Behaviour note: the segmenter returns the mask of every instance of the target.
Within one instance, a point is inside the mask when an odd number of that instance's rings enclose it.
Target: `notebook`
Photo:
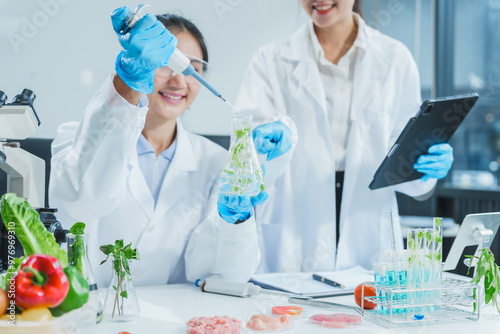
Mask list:
[[[332,272],[313,272],[316,274],[342,284],[346,288],[337,288],[313,279],[312,276],[313,273],[272,273],[254,275],[250,281],[251,282],[264,288],[293,293],[314,298],[326,297],[353,294],[355,288],[361,283],[368,281],[373,282],[373,271],[368,270],[360,266],[357,266],[350,269]]]

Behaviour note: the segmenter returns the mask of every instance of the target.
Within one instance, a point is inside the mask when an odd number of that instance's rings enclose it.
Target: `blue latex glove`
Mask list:
[[[439,144],[429,147],[428,152],[430,154],[421,155],[413,166],[417,171],[425,174],[421,179],[425,181],[431,178],[442,179],[447,175],[451,167],[454,160],[453,155],[453,149],[449,144],[445,143],[446,144]]]
[[[263,203],[267,200],[269,194],[265,191],[261,191],[258,195],[254,196],[249,196],[248,194],[240,195],[232,194],[234,195],[226,195],[219,193],[218,197],[217,206],[220,216],[227,222],[233,224],[239,220],[244,221],[251,217],[251,211],[254,207]]]
[[[119,33],[124,21],[130,12],[129,8],[125,6],[115,10],[111,15],[112,24],[121,45],[123,49],[118,56],[115,65],[115,70],[122,80],[131,88],[139,92],[149,94],[153,92],[154,86],[154,70],[161,67],[166,66],[177,45],[177,40],[154,15],[147,14],[139,21],[135,25],[129,32],[123,35]]]
[[[253,131],[253,138],[257,153],[262,154],[267,154],[267,161],[274,159],[286,153],[290,149],[292,144],[291,140],[292,134],[290,129],[280,121],[276,121],[276,122],[265,124],[258,127]]]

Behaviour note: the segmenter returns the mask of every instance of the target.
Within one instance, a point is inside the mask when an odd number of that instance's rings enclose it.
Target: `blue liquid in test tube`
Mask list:
[[[380,263],[378,264],[379,272],[379,284],[382,288],[383,287],[387,286],[387,280],[386,267],[384,263]],[[387,302],[388,298],[387,294],[384,290],[380,290],[379,293],[379,300],[383,303]],[[389,314],[389,310],[387,306],[381,305],[383,306],[378,307],[378,312],[382,314]]]
[[[398,263],[399,275],[399,280],[400,288],[402,289],[406,289],[407,287],[407,275],[408,277],[407,271],[408,267],[407,256],[407,252],[405,251],[398,251],[397,254]],[[407,302],[407,293],[403,292],[400,296],[402,304],[405,305]],[[400,311],[401,314],[406,314],[407,310],[406,308],[401,308]]]
[[[373,268],[374,266],[374,281],[376,286],[380,285],[381,281],[380,274],[380,264],[378,263],[374,263]],[[381,290],[377,288],[376,291],[376,293],[377,301],[381,300]],[[382,308],[377,302],[377,307],[376,307],[378,312],[381,313]]]
[[[393,262],[388,262],[384,265],[386,265],[387,286],[392,288],[396,287],[396,271],[395,271]],[[397,293],[392,293],[393,303],[392,311],[393,315],[398,313],[398,308],[394,308],[394,307],[397,302],[399,297]],[[387,298],[390,298],[392,294],[388,294]],[[387,313],[389,313],[389,309],[388,308]]]

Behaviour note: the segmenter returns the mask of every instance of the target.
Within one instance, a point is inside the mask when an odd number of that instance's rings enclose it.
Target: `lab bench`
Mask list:
[[[285,299],[272,299],[268,297],[239,298],[202,292],[192,284],[177,284],[171,285],[136,287],[141,311],[140,318],[130,322],[110,322],[105,320],[88,332],[94,334],[114,334],[124,331],[132,334],[153,333],[186,333],[186,322],[194,317],[205,316],[225,315],[242,320],[242,326],[253,315],[259,313],[268,313],[272,306],[289,305]],[[500,315],[495,315],[493,308],[489,307],[482,310],[480,319],[476,321],[468,320],[453,322],[436,323],[387,329],[374,324],[363,319],[361,325],[341,330],[354,333],[423,333],[427,334],[456,333],[500,333]],[[281,333],[332,333],[339,329],[322,328],[308,323],[307,316],[302,319],[296,320],[292,329]],[[311,315],[321,313],[345,313],[358,314],[354,311],[344,310],[323,309],[304,306],[304,313]],[[329,298],[322,298],[322,300],[356,306],[352,295]]]

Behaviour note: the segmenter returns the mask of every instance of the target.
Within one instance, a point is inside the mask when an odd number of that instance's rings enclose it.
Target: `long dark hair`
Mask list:
[[[202,51],[204,61],[208,62],[208,53],[205,41],[203,36],[199,29],[190,21],[183,17],[173,14],[165,14],[161,15],[156,15],[157,19],[169,30],[171,29],[176,30],[180,32],[187,32],[191,34],[198,42]]]
[[[358,14],[363,18],[362,10],[361,9],[362,5],[362,1],[360,0],[355,0],[353,7],[353,12],[354,12]]]

